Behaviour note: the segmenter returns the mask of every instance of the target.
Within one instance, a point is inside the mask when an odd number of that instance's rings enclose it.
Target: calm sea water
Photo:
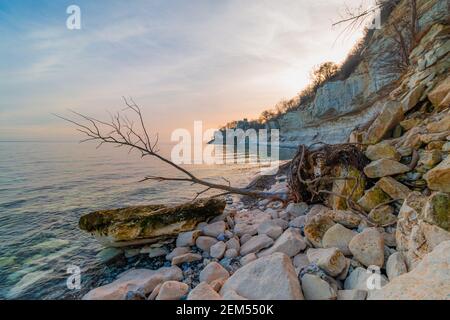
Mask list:
[[[78,229],[78,220],[81,215],[96,210],[157,203],[178,203],[191,200],[200,189],[186,184],[163,182],[137,183],[146,175],[153,174],[170,176],[177,175],[172,169],[153,160],[143,159],[133,154],[128,155],[126,150],[106,147],[96,150],[95,145],[66,142],[0,142],[0,299],[67,299],[78,298],[91,287],[110,281],[116,274],[131,266],[106,266],[99,262],[95,255],[103,248],[89,235],[84,233]],[[241,165],[198,165],[188,168],[201,177],[217,181],[225,177],[235,185],[245,186],[259,170],[256,166],[247,164]],[[69,290],[66,285],[67,269],[71,264],[81,267],[83,291]],[[162,152],[167,155],[170,151],[170,145],[161,145]],[[289,158],[293,151],[285,150],[281,153],[283,158]]]

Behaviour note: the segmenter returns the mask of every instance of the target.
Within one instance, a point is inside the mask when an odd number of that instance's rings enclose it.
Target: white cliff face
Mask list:
[[[281,136],[282,145],[295,147],[300,143],[308,145],[319,141],[329,143],[341,143],[347,141],[351,132],[355,129],[371,121],[381,110],[383,105],[382,101],[398,84],[399,79],[403,76],[402,72],[388,66],[398,63],[399,55],[387,49],[394,45],[393,35],[385,28],[375,31],[365,51],[363,60],[352,74],[345,80],[329,82],[319,89],[313,102],[297,111],[287,113],[278,120]],[[418,0],[418,23],[419,33],[424,32],[434,24],[446,21],[449,15],[448,0]],[[424,49],[428,55],[425,61],[421,62],[425,68],[431,66],[448,52],[448,43],[439,44],[433,49]],[[408,1],[404,0],[394,10],[387,22],[390,23],[402,16]]]

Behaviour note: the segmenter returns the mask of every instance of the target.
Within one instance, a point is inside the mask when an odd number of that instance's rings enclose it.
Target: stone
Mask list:
[[[359,170],[351,166],[338,166],[334,169],[333,176],[340,178],[349,178],[347,179],[337,179],[333,181],[331,193],[343,195],[340,196],[330,195],[328,199],[328,204],[335,210],[344,210],[348,209],[346,199],[341,196],[353,196],[350,198],[354,201],[357,201],[363,194],[365,189],[366,179]]]
[[[288,228],[289,224],[286,220],[278,218],[272,220],[275,224],[279,226],[284,230]],[[300,217],[304,217],[306,216],[302,216]]]
[[[315,247],[320,248],[322,247],[322,239],[325,232],[335,224],[333,220],[328,215],[324,215],[316,215],[310,218],[304,228],[304,232],[305,236]]]
[[[351,255],[348,245],[352,239],[357,233],[345,227],[340,224],[336,224],[326,231],[324,235],[322,240],[322,244],[324,248],[338,248],[343,254],[347,256]]]
[[[224,278],[220,278],[222,279],[217,279],[213,281],[210,283],[208,284],[217,292],[219,292],[221,288],[225,282],[227,280]]]
[[[219,241],[215,239],[215,238],[207,236],[199,236],[196,241],[196,246],[203,251],[210,253],[209,252],[210,248]]]
[[[156,300],[179,300],[187,294],[189,290],[189,286],[186,284],[181,282],[175,281],[167,281],[162,284],[159,290],[159,292],[156,298]]]
[[[384,232],[382,233],[384,240],[385,245],[389,247],[395,247],[397,246],[396,242],[395,233],[395,229],[393,233]]]
[[[240,259],[240,264],[243,266],[257,259],[258,258],[256,254],[255,253],[251,253],[244,256]]]
[[[148,297],[147,300],[155,300],[159,293],[159,291],[163,283],[160,283],[151,293]]]
[[[293,257],[306,248],[306,244],[301,235],[299,229],[289,228],[279,237],[271,247],[258,253],[258,257],[270,255],[274,253],[279,252],[283,253],[290,257]]]
[[[187,247],[195,245],[195,242],[197,238],[201,235],[201,231],[197,230],[193,230],[195,231],[184,232],[179,234],[176,240],[176,246],[179,247]]]
[[[210,256],[213,258],[220,259],[224,256],[226,249],[226,244],[222,241],[217,242],[217,243],[210,247]]]
[[[384,142],[382,142],[375,145],[371,145],[367,147],[365,154],[371,161],[375,161],[381,159],[390,159],[398,161],[400,160],[401,156],[397,151],[395,147],[394,147],[388,143]]]
[[[149,243],[154,243],[167,238],[176,236],[181,232],[189,231],[194,229],[198,223],[206,220],[222,213],[226,205],[224,200],[214,199],[204,199],[174,207],[170,207],[162,205],[156,205],[133,207],[111,210],[96,211],[82,216],[79,221],[79,228],[95,236],[99,242],[106,246],[118,247],[123,246],[139,245]]]
[[[436,133],[422,134],[419,136],[420,142],[424,144],[428,144],[432,142],[439,141],[445,141],[447,136],[448,136],[448,131],[446,131],[444,132]]]
[[[365,228],[361,233],[357,235],[351,240],[349,244],[349,248],[355,259],[357,260],[367,267],[372,266],[377,266],[381,268],[384,263],[384,239],[382,235],[376,228]]]
[[[301,285],[303,292],[305,300],[336,300],[337,296],[336,291],[332,288],[328,282],[322,279],[318,276],[313,274],[305,274],[301,279]]]
[[[343,271],[346,266],[346,258],[339,249],[335,248],[329,248],[325,249],[308,249],[307,253],[308,259],[310,262],[315,264],[329,275],[333,277],[337,276]]]
[[[304,267],[310,264],[309,260],[307,256],[308,255],[303,253],[296,255],[293,259],[293,264],[296,269],[299,269]]]
[[[328,212],[334,222],[338,223],[348,228],[352,229],[358,227],[361,221],[361,218],[356,214],[350,211],[342,210],[334,210]]]
[[[442,154],[440,150],[424,150],[420,152],[419,164],[423,164],[424,166],[428,168],[432,168],[442,160]]]
[[[253,237],[249,234],[245,234],[241,236],[240,239],[240,244],[241,246]]]
[[[389,159],[381,159],[372,162],[364,168],[364,172],[368,178],[379,178],[387,176],[397,175],[411,171],[409,167],[397,161]]]
[[[226,229],[226,223],[223,221],[219,221],[214,223],[206,225],[202,228],[203,235],[208,236],[215,238],[217,238],[219,235],[224,233]]]
[[[396,252],[389,256],[389,257],[386,264],[386,273],[388,277],[389,281],[391,281],[396,277],[408,272],[404,257],[403,257],[402,253],[398,252]]]
[[[450,152],[450,141],[447,141],[442,147],[442,151],[444,152],[448,152],[446,153]]]
[[[83,296],[82,300],[125,300],[126,296],[129,291],[140,291],[146,295],[150,293],[160,284],[166,281],[174,280],[175,281],[179,281],[183,279],[183,273],[178,267],[173,266],[171,267],[164,267],[157,270],[139,269],[132,269],[120,274],[116,280],[109,284],[93,289]]]
[[[382,205],[371,210],[368,216],[370,220],[376,223],[377,225],[382,226],[394,224],[397,220],[397,217],[393,214],[394,210],[391,206],[387,205]]]
[[[404,201],[411,191],[409,188],[391,177],[382,177],[376,184],[376,186],[380,188],[383,192],[390,196],[393,199],[403,199]]]
[[[200,273],[199,278],[200,282],[203,282],[210,283],[218,279],[228,279],[229,277],[229,272],[220,264],[216,262],[210,262]]]
[[[425,148],[429,151],[434,150],[441,150],[445,144],[445,142],[443,141],[433,141],[428,144],[427,144]]]
[[[231,259],[237,257],[239,254],[237,250],[235,249],[229,249],[225,251],[225,258],[227,258]]]
[[[440,192],[436,192],[431,195],[428,199],[424,207],[422,216],[423,220],[431,224],[433,224],[447,231],[450,231],[450,197],[448,193]]]
[[[260,235],[258,235],[253,237],[241,246],[241,250],[240,251],[241,255],[246,255],[250,253],[256,253],[263,249],[268,247],[272,245],[274,242],[271,238],[264,234]]]
[[[442,109],[450,106],[450,77],[448,77],[448,78],[444,80],[435,88],[428,94],[428,98],[432,103],[435,107]]]
[[[223,300],[249,300],[239,295],[233,290],[229,290],[222,296]]]
[[[361,267],[356,267],[350,274],[347,278],[344,283],[344,289],[349,290],[362,290],[368,292],[377,291],[376,287],[372,287],[373,283],[371,277],[372,279],[373,273],[369,270],[367,270]],[[379,279],[381,287],[385,286],[388,282],[387,278],[382,274]]]
[[[299,203],[291,203],[287,206],[286,210],[292,217],[296,217],[300,216],[305,215],[309,208],[307,204],[303,202]]]
[[[429,123],[427,126],[427,128],[428,132],[433,133],[446,132],[450,131],[450,115],[445,115],[441,120],[434,122]]]
[[[280,253],[273,253],[275,254],[260,258],[238,269],[225,283],[220,291],[221,295],[225,295],[227,291],[232,290],[244,298],[255,300],[303,300],[303,296],[300,284],[298,280],[297,275],[291,261],[287,255]]]
[[[174,257],[185,254],[191,252],[191,249],[187,247],[176,247],[172,252],[167,255],[166,256],[166,260],[171,261]]]
[[[435,191],[440,191],[450,193],[450,154],[438,165],[432,169],[427,172],[424,177],[427,182],[428,188]]]
[[[422,121],[421,119],[417,118],[409,118],[411,119],[406,119],[400,122],[400,124],[405,131],[407,131],[415,127],[420,125]]]
[[[449,270],[450,252],[450,241],[445,241],[440,244],[430,253],[425,256],[418,264],[415,269],[407,273],[394,278],[391,282],[379,290],[370,294],[368,300],[448,300],[450,291],[450,274]]]
[[[136,248],[128,248],[130,249],[125,249],[125,254],[124,254],[126,258],[131,258],[139,255],[140,253],[140,249]]]
[[[228,249],[235,249],[238,253],[240,249],[240,243],[238,239],[236,238],[230,238],[226,243],[227,250]]]
[[[410,110],[416,106],[423,94],[425,90],[426,86],[423,84],[419,84],[419,85],[412,89],[405,97],[401,102],[404,114]]]
[[[389,196],[380,188],[377,186],[375,186],[370,189],[366,191],[364,195],[357,203],[367,212],[369,212],[377,206],[390,200]]]
[[[237,223],[234,228],[234,232],[237,236],[241,237],[246,234],[252,236],[256,234],[257,234],[257,225],[253,225],[242,223]]]
[[[271,220],[270,221],[266,221],[262,223],[258,226],[258,234],[262,235],[263,234],[264,234],[275,240],[276,239],[283,233],[283,229]]]
[[[337,295],[337,300],[366,300],[367,295],[367,291],[361,290],[338,290]]]
[[[196,286],[188,295],[187,300],[220,300],[222,299],[220,295],[208,284],[206,282],[202,282]]]
[[[369,144],[373,144],[377,143],[383,139],[388,133],[404,119],[404,114],[403,109],[401,104],[395,101],[389,101],[385,103],[381,112],[369,128],[366,133],[364,141]]]
[[[307,219],[307,217],[305,216],[300,216],[295,218],[288,223],[288,227],[294,228],[298,228],[300,229],[304,227],[306,223]]]
[[[123,256],[123,250],[116,248],[103,248],[98,254],[97,252],[96,258],[102,263],[108,263],[114,261],[120,257]]]
[[[178,265],[184,263],[198,261],[202,259],[202,256],[198,254],[191,253],[187,253],[174,257],[172,260],[172,265]]]
[[[158,248],[151,248],[148,253],[149,258],[154,258],[162,256],[166,256],[168,254],[168,250],[166,248],[160,247]]]

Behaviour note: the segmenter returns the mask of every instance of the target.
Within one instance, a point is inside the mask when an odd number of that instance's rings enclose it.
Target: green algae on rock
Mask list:
[[[104,245],[107,246],[117,247],[156,242],[168,238],[177,236],[181,232],[189,231],[195,228],[197,224],[222,213],[225,207],[225,200],[215,198],[198,200],[194,202],[172,207],[163,205],[156,205],[140,206],[109,210],[96,211],[82,216],[79,221],[79,228],[92,234]]]

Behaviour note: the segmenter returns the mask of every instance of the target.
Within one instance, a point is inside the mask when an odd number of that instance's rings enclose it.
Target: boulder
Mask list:
[[[322,247],[322,239],[326,231],[330,228],[336,223],[332,220],[330,216],[323,214],[319,214],[321,215],[316,215],[308,219],[307,223],[304,228],[304,233],[306,237],[315,247],[320,248]]]
[[[442,81],[439,85],[428,94],[428,97],[435,107],[442,109],[450,106],[450,77],[447,77],[446,79]]]
[[[303,300],[303,296],[297,275],[291,261],[287,255],[280,253],[274,253],[272,255],[260,258],[238,269],[225,283],[220,291],[221,295],[225,295],[228,291],[232,290],[244,298],[255,300]]]
[[[391,177],[382,177],[376,184],[376,186],[380,188],[383,192],[390,196],[393,199],[404,199],[408,196],[411,191],[409,188]]]
[[[370,294],[368,300],[448,300],[450,291],[450,274],[449,270],[450,254],[450,241],[445,241],[440,244],[430,253],[426,255],[416,268],[408,273],[398,276],[380,290],[375,291]]]
[[[174,257],[172,260],[172,265],[178,265],[184,263],[193,262],[198,261],[202,259],[202,256],[198,254],[191,253],[187,253]]]
[[[257,256],[255,253],[251,253],[244,256],[240,259],[240,264],[243,266],[259,258]]]
[[[217,242],[217,243],[210,247],[210,256],[213,258],[220,259],[224,256],[226,249],[226,244],[222,241]]]
[[[450,156],[447,156],[440,164],[427,172],[424,177],[427,182],[428,187],[432,190],[445,192],[450,193]]]
[[[426,86],[423,84],[419,84],[409,92],[408,93],[403,99],[401,103],[402,104],[403,112],[405,113],[407,112],[416,106],[423,94],[425,90]]]
[[[422,211],[422,216],[423,220],[431,224],[433,224],[447,231],[450,231],[450,196],[448,193],[440,192],[436,192],[431,195],[428,199]]]
[[[336,300],[337,294],[335,290],[331,286],[328,282],[322,279],[318,276],[313,274],[305,274],[301,279],[301,285],[303,292],[305,300]]]
[[[375,161],[381,159],[390,159],[398,161],[400,160],[401,156],[397,151],[395,147],[386,142],[382,142],[375,145],[371,145],[367,147],[365,154],[371,161]]]
[[[324,248],[337,248],[345,255],[351,255],[348,245],[352,239],[357,233],[345,227],[340,224],[336,224],[326,231],[324,235],[322,240],[322,244]]]
[[[133,291],[135,292],[139,291],[146,295],[150,293],[161,283],[172,280],[179,281],[183,279],[183,273],[178,267],[173,266],[171,267],[164,267],[157,270],[139,269],[132,269],[120,274],[116,280],[109,284],[93,289],[83,296],[82,300],[125,300],[129,291]]]
[[[203,282],[210,283],[218,279],[228,279],[229,277],[229,273],[223,266],[216,262],[210,262],[200,273],[199,278],[200,282]]]
[[[220,300],[222,299],[220,295],[208,284],[206,282],[202,282],[196,286],[188,295],[187,300]]]
[[[209,236],[215,238],[217,238],[219,235],[224,233],[226,229],[226,223],[223,221],[219,221],[217,222],[205,225],[202,229],[202,231],[205,236]]]
[[[241,255],[246,255],[250,253],[256,253],[263,249],[268,247],[272,245],[274,242],[271,238],[264,234],[260,235],[258,235],[253,237],[241,246],[241,250],[240,251]]]
[[[279,237],[271,247],[258,253],[258,257],[266,256],[278,252],[283,253],[290,257],[293,257],[306,248],[306,245],[298,229],[289,228]]]
[[[329,275],[335,277],[343,271],[347,264],[345,256],[336,248],[329,248],[325,249],[309,249],[307,252],[308,259],[310,262],[315,264]]]
[[[355,259],[357,260],[367,267],[372,266],[377,266],[381,268],[384,263],[384,239],[381,233],[375,228],[365,228],[361,233],[357,235],[351,240],[349,244],[349,248]]]
[[[404,257],[403,257],[402,253],[398,252],[396,252],[389,256],[389,257],[386,264],[386,273],[390,282],[391,281],[395,278],[405,273],[407,273],[407,268]]]
[[[379,178],[389,176],[396,175],[408,172],[411,170],[409,167],[397,161],[389,159],[381,159],[372,162],[364,168],[364,172],[368,178]]]
[[[176,246],[179,247],[187,247],[195,245],[195,242],[197,238],[201,235],[201,231],[197,230],[193,230],[195,231],[184,232],[179,234],[176,241]]]
[[[340,178],[350,178],[348,179],[337,179],[333,181],[332,187],[331,191],[335,194],[339,194],[343,196],[352,196],[351,199],[356,201],[363,195],[365,187],[366,182],[365,178],[359,170],[351,166],[337,166],[334,170],[333,176]],[[328,204],[335,210],[347,210],[347,203],[346,199],[340,196],[330,195],[328,199]]]
[[[169,207],[162,205],[154,205],[125,208],[121,209],[97,211],[82,216],[79,221],[79,227],[95,236],[103,245],[116,247],[158,242],[163,239],[175,237],[181,232],[193,230],[198,223],[206,220],[222,213],[225,207],[225,201],[217,199],[203,199],[190,203],[173,207]]]
[[[369,212],[377,206],[390,200],[389,196],[384,192],[377,186],[375,186],[370,189],[366,191],[364,195],[358,202],[359,205],[367,212]]]
[[[187,294],[189,290],[189,286],[186,284],[181,282],[175,281],[168,281],[163,283],[159,289],[159,292],[156,298],[156,300],[179,300]]]
[[[366,133],[364,141],[369,144],[373,144],[377,143],[383,139],[388,133],[402,121],[404,117],[404,114],[401,103],[394,101],[389,101],[385,103],[381,112],[369,128]]]

